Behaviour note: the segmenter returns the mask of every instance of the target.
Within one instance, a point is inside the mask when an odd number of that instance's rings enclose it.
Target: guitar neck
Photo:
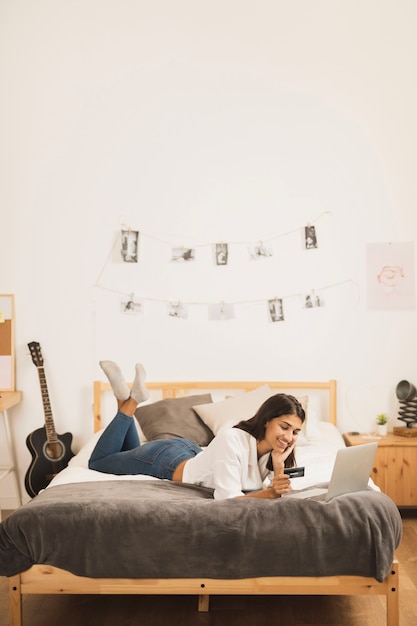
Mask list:
[[[45,427],[47,439],[50,444],[57,443],[58,441],[53,418],[52,413],[46,379],[45,372],[43,366],[37,366],[38,373],[40,382],[41,392],[43,404],[45,423]]]

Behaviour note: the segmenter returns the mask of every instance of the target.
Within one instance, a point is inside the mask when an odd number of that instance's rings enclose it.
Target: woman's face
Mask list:
[[[302,420],[296,415],[290,414],[274,418],[266,423],[264,438],[258,443],[258,452],[262,455],[273,450],[279,453],[283,453],[287,448],[295,443],[301,430]]]

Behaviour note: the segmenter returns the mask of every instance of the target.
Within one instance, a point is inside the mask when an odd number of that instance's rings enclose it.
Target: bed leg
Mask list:
[[[9,606],[10,622],[10,626],[22,626],[22,605],[21,586],[20,575],[18,574],[9,578]]]
[[[198,611],[201,612],[208,612],[209,610],[209,600],[210,596],[208,595],[199,595],[198,600]]]
[[[387,610],[387,626],[399,626],[399,565],[397,561],[394,561],[388,579],[388,583],[389,587],[386,600]]]

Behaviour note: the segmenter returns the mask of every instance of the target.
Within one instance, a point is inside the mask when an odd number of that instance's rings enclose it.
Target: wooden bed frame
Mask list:
[[[198,595],[198,611],[209,611],[209,595],[381,595],[386,597],[386,626],[399,626],[399,577],[398,562],[394,560],[389,575],[382,583],[371,577],[355,576],[306,577],[267,577],[231,580],[213,579],[98,579],[77,576],[59,568],[45,565],[34,565],[28,570],[10,578],[9,585],[10,626],[22,626],[22,596],[26,594],[127,594],[150,595]],[[181,397],[197,390],[234,390],[249,391],[267,383],[272,389],[298,394],[311,390],[323,390],[328,396],[329,421],[336,424],[336,380],[331,380],[324,382],[267,382],[263,381],[247,382],[180,382],[146,383],[149,390],[158,390],[164,398]],[[94,430],[98,431],[102,426],[102,393],[110,390],[110,384],[99,381],[94,381]]]

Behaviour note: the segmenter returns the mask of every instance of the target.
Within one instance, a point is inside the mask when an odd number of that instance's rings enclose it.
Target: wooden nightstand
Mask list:
[[[360,435],[353,435],[346,433],[342,435],[347,446],[359,445],[373,441],[378,441],[378,448],[371,476],[378,487],[385,493],[400,507],[417,507],[417,437],[401,437],[388,432],[386,436],[371,438]]]

